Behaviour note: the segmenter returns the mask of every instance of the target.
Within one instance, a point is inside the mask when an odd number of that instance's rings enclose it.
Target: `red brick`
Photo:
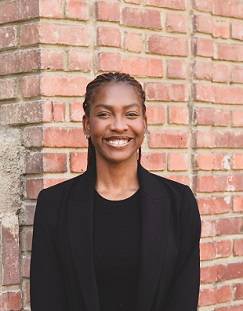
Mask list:
[[[231,119],[231,113],[229,110],[221,109],[217,109],[206,107],[196,107],[194,111],[194,118],[195,124],[202,125],[209,125],[222,126],[226,126],[230,125]]]
[[[134,52],[141,52],[143,49],[143,38],[142,34],[131,32],[129,32],[124,34],[124,48],[129,51]]]
[[[39,39],[40,43],[55,44],[71,45],[78,46],[89,46],[90,40],[90,30],[88,26],[78,25],[79,24],[72,25],[68,24],[46,23],[41,23],[39,26]]]
[[[55,102],[51,101],[51,107],[52,120],[57,122],[61,122],[65,121],[65,103],[61,102]],[[45,118],[44,120],[46,121]]]
[[[226,235],[239,234],[243,232],[243,219],[239,218],[228,218],[226,219],[221,219],[217,220],[216,225],[216,229],[217,235]]]
[[[211,12],[213,7],[213,0],[194,0],[193,3],[193,7],[198,10],[200,11],[207,12]]]
[[[207,84],[197,83],[198,84],[194,84],[193,89],[194,87],[193,95],[194,93],[194,100],[204,102],[214,102],[214,100],[215,96],[213,87],[211,84]]]
[[[213,37],[217,38],[221,38],[226,39],[230,37],[230,26],[229,21],[221,20],[216,20],[214,21],[213,30]]]
[[[188,136],[187,132],[183,131],[173,130],[167,129],[169,130],[165,130],[158,132],[152,132],[149,134],[148,143],[149,147],[152,148],[186,148],[188,144]]]
[[[28,226],[24,226],[26,227],[23,227],[20,234],[21,246],[21,250],[24,251],[31,251],[32,243],[32,241],[33,229]]]
[[[44,179],[44,183],[43,185],[44,189],[55,185],[63,182],[67,180],[69,178],[64,179],[66,178],[47,178],[49,179]]]
[[[236,300],[240,300],[243,299],[243,284],[235,284],[234,286],[235,298]]]
[[[187,31],[187,18],[186,16],[173,13],[167,13],[166,17],[165,26],[167,32],[173,32],[186,33]]]
[[[71,152],[70,155],[70,168],[71,172],[76,173],[81,173],[85,171],[87,167],[87,152]]]
[[[207,197],[197,198],[199,208],[201,216],[202,215],[209,215],[222,214],[227,213],[231,211],[231,198],[226,196],[222,197],[217,197],[213,196],[215,197]]]
[[[2,292],[0,295],[0,310],[5,311],[20,311],[22,307],[22,302],[21,291],[9,291],[7,292]]]
[[[241,126],[239,127],[243,126],[243,111],[241,110],[233,110],[232,113],[232,126]]]
[[[232,168],[235,169],[243,169],[243,152],[242,154],[240,153],[236,154],[233,154],[232,157]]]
[[[237,61],[243,61],[243,47],[242,45],[232,44],[218,43],[217,46],[217,55],[218,59],[222,60]]]
[[[241,83],[243,83],[243,66],[234,66],[232,69],[231,74],[231,78],[232,82]]]
[[[232,255],[232,241],[228,240],[221,240],[223,241],[218,241],[215,243],[216,247],[216,256],[217,258],[221,258],[228,257]]]
[[[185,62],[181,60],[177,60],[171,59],[167,61],[167,77],[170,79],[186,79],[187,75],[187,67]]]
[[[235,0],[229,0],[225,1],[219,0],[214,0],[213,3],[213,14],[216,15],[224,16],[229,17],[243,18],[243,5],[241,1]]]
[[[221,280],[222,276],[225,271],[225,266],[221,265],[215,265],[207,267],[202,267],[201,270],[201,282],[202,284],[209,283],[213,283],[218,281]]]
[[[51,0],[53,1],[45,0],[41,0],[39,3],[39,16],[42,17],[62,18],[64,17],[64,11],[63,13],[64,7],[64,0]]]
[[[201,261],[210,260],[215,258],[216,256],[216,250],[215,243],[211,242],[206,242],[208,243],[201,243],[200,246],[200,257]]]
[[[231,168],[230,162],[231,158],[229,154],[225,153],[219,153],[215,154],[211,153],[199,153],[194,156],[194,161],[195,161],[194,165],[194,169],[197,170],[210,170],[208,171],[217,170],[227,170]]]
[[[81,20],[88,20],[89,18],[89,7],[87,1],[83,0],[67,0],[66,5],[66,13],[65,15],[69,18],[71,18]]]
[[[85,89],[88,82],[87,78],[81,77],[82,76],[71,75],[65,74],[67,75],[52,75],[44,74],[41,78],[41,95],[48,96],[83,96],[85,93]]]
[[[146,169],[154,171],[163,170],[165,170],[166,166],[166,154],[161,152],[152,152],[154,153],[148,152],[142,152],[141,163]]]
[[[0,49],[7,48],[15,47],[17,44],[17,30],[16,26],[10,26],[8,27],[1,27],[0,30]]]
[[[84,135],[83,130],[80,128],[70,128],[52,127],[48,127],[44,129],[43,140],[44,146],[49,147],[87,147],[87,142]]]
[[[161,59],[155,58],[135,57],[127,57],[122,60],[122,71],[134,76],[155,77],[162,77],[163,75],[163,63]]]
[[[189,117],[188,108],[176,106],[169,106],[168,109],[168,123],[171,124],[188,124],[189,120]]]
[[[242,137],[241,133],[234,132],[228,131],[221,131],[199,130],[194,133],[195,139],[195,145],[200,148],[210,148],[208,147],[215,148],[219,147],[222,148],[239,148],[243,145],[243,141],[241,141]]]
[[[195,178],[196,186],[196,190],[199,192],[205,192],[210,193],[215,192],[236,191],[242,191],[243,187],[243,179],[242,175],[238,174],[239,175],[235,174],[236,175],[225,175],[217,176],[219,175],[211,176],[198,176]]]
[[[98,54],[98,64],[97,66],[100,71],[121,71],[122,61],[121,55],[116,53],[110,52],[102,52]]]
[[[99,46],[103,46],[120,47],[121,45],[121,34],[119,28],[113,27],[101,26],[97,28],[97,43]]]
[[[136,8],[129,7],[125,7],[122,11],[122,24],[123,24],[127,26],[151,29],[157,30],[162,28],[161,23],[160,11],[149,9],[144,10],[140,10]]]
[[[224,280],[228,280],[242,278],[243,276],[243,263],[241,262],[239,263],[232,263],[227,265],[226,268],[225,273],[223,275],[222,279]]]
[[[96,6],[96,14],[97,20],[106,21],[112,21],[119,22],[120,20],[120,6],[118,2],[104,1],[97,1]]]
[[[212,34],[213,32],[213,21],[211,17],[207,15],[195,15],[194,18],[194,30],[197,32],[209,34]]]
[[[157,105],[148,105],[146,110],[147,120],[148,120],[148,124],[164,124],[165,122],[165,107],[155,104]]]
[[[41,147],[43,142],[43,131],[42,127],[38,126],[28,126],[30,127],[25,127],[22,132],[22,142],[24,146],[28,148],[31,147]]]
[[[25,160],[25,173],[28,174],[39,173],[43,172],[43,154],[38,152],[34,152],[36,153],[27,154]]]
[[[180,84],[168,84],[156,82],[147,82],[145,86],[145,90],[147,95],[147,99],[149,100],[168,101],[182,101],[182,102],[187,100],[188,96],[186,85]]]
[[[188,175],[178,175],[175,173],[174,175],[172,174],[166,176],[167,178],[172,180],[189,186],[190,184],[190,179]]]
[[[71,109],[70,112],[70,117],[71,121],[75,121],[78,122],[82,121],[82,118],[84,113],[83,109],[83,105],[79,102],[73,102],[72,104],[71,102],[70,109]]]
[[[204,220],[202,222],[202,227],[201,236],[204,237],[212,237],[216,235],[215,222],[216,221]]]
[[[40,94],[40,76],[38,75],[27,75],[29,76],[25,76],[20,79],[20,87],[22,96],[26,98],[39,96]]]
[[[243,242],[242,238],[241,240],[237,239],[239,240],[234,240],[234,256],[243,256]]]
[[[216,87],[214,88],[215,100],[214,102],[216,103],[223,104],[237,104],[242,105],[243,99],[243,91],[242,87],[234,86],[226,86],[224,87]]]
[[[193,69],[194,75],[195,78],[201,80],[212,80],[213,72],[213,64],[210,62],[200,61],[196,61]]]
[[[226,64],[222,63],[215,63],[213,66],[213,81],[216,82],[230,82],[231,78],[231,71],[230,67]]]
[[[125,3],[140,4],[144,3],[143,2],[143,0],[124,0]]]
[[[154,35],[149,36],[148,43],[148,51],[152,53],[161,55],[180,56],[187,56],[188,52],[188,43],[186,39],[184,38],[167,37],[158,35],[156,34],[152,34]]]
[[[3,217],[1,221],[2,225],[1,229],[2,251],[2,285],[8,285],[19,284],[20,280],[19,265],[19,234],[18,217],[14,214],[10,214]]]
[[[186,9],[186,5],[185,0],[146,0],[146,2],[145,3],[149,5],[165,8],[168,8],[178,10],[184,10]]]
[[[39,24],[37,23],[30,23],[26,24],[20,25],[19,42],[21,46],[24,46],[35,45],[39,43]]]
[[[17,124],[38,123],[42,121],[42,105],[41,101],[34,101],[32,102],[24,103],[22,102],[3,105],[0,106],[0,119],[2,124],[16,125]]]
[[[233,199],[233,211],[235,212],[239,212],[243,211],[243,196],[235,196]]]
[[[227,285],[228,286],[222,286],[218,288],[202,289],[200,293],[199,300],[199,306],[204,306],[213,305],[218,303],[222,303],[226,302],[231,301],[232,297],[232,292],[231,287]]]
[[[16,73],[32,72],[40,68],[40,51],[37,49],[30,49],[32,50],[27,50],[11,52],[7,52],[0,54],[0,61],[1,65],[0,70],[0,75],[6,75]]]
[[[39,16],[39,1],[37,0],[15,0],[11,1],[5,0],[0,2],[0,24],[3,23],[29,19],[35,18]]]
[[[29,199],[37,199],[39,193],[43,188],[43,180],[41,179],[27,179],[26,182],[26,198]]]
[[[91,69],[92,60],[92,56],[88,53],[78,49],[72,48],[74,49],[70,49],[69,52],[68,57],[69,55],[68,69],[71,70],[76,71],[89,72]]]
[[[43,172],[54,173],[63,173],[67,171],[67,155],[62,153],[44,153],[43,156]]]
[[[46,48],[41,50],[41,55],[40,53],[41,60],[40,58],[41,63],[40,65],[40,69],[47,70],[64,70],[64,57],[65,55],[63,51],[62,50],[48,49],[47,50]]]
[[[214,51],[214,47],[213,40],[205,38],[195,38],[194,43],[195,54],[198,56],[209,57],[213,57]]]
[[[17,80],[13,78],[9,79],[1,79],[0,82],[0,100],[11,99],[16,98],[17,96]]]
[[[233,40],[234,39],[243,40],[243,23],[238,21],[232,21],[232,27],[231,25],[232,29],[231,27],[232,30],[231,31]]]
[[[168,156],[168,171],[185,171],[189,169],[188,163],[188,159],[187,155],[183,154],[175,153],[169,153]]]

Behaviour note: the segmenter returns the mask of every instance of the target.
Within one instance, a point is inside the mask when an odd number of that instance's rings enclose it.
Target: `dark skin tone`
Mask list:
[[[138,150],[143,141],[147,125],[147,116],[143,114],[142,107],[141,98],[135,88],[123,82],[115,83],[110,82],[103,85],[96,90],[91,106],[89,117],[84,114],[83,121],[83,126],[85,135],[89,135],[95,147],[96,153],[97,176],[96,183],[96,189],[103,197],[113,200],[120,200],[128,197],[138,190],[139,186],[137,174],[137,166]],[[120,143],[118,146],[118,138],[123,138]]]

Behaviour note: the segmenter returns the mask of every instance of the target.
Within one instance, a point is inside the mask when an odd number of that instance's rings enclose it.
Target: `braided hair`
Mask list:
[[[95,92],[100,86],[110,82],[117,83],[122,82],[127,84],[133,87],[138,93],[141,98],[141,103],[144,116],[146,111],[145,100],[145,93],[143,89],[141,84],[134,78],[128,74],[124,73],[116,72],[109,72],[99,75],[87,85],[86,90],[85,99],[83,103],[83,108],[85,115],[90,116],[90,111],[92,102]],[[90,136],[88,139],[88,152],[87,169],[92,167],[96,172],[96,159],[95,148],[92,142]],[[139,149],[139,153],[138,160],[140,164],[141,158],[141,146]]]

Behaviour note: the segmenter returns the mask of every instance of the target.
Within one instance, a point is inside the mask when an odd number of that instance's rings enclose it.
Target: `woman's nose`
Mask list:
[[[125,119],[121,117],[116,117],[114,118],[113,119],[111,125],[111,129],[114,130],[118,130],[123,131],[127,129],[127,123]]]

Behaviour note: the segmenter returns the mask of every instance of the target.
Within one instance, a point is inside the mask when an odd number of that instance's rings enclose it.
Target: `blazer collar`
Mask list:
[[[149,311],[152,307],[161,273],[163,272],[165,267],[164,263],[166,254],[167,244],[167,232],[169,217],[168,213],[169,207],[169,199],[163,183],[153,174],[148,171],[138,162],[138,176],[140,187],[140,204],[142,220],[141,241],[140,268],[137,298],[139,311]],[[69,191],[67,206],[67,210],[68,236],[75,269],[79,281],[80,289],[82,295],[86,306],[86,311],[99,311],[99,301],[95,275],[93,243],[93,207],[95,180],[94,172],[90,169],[77,178]]]

